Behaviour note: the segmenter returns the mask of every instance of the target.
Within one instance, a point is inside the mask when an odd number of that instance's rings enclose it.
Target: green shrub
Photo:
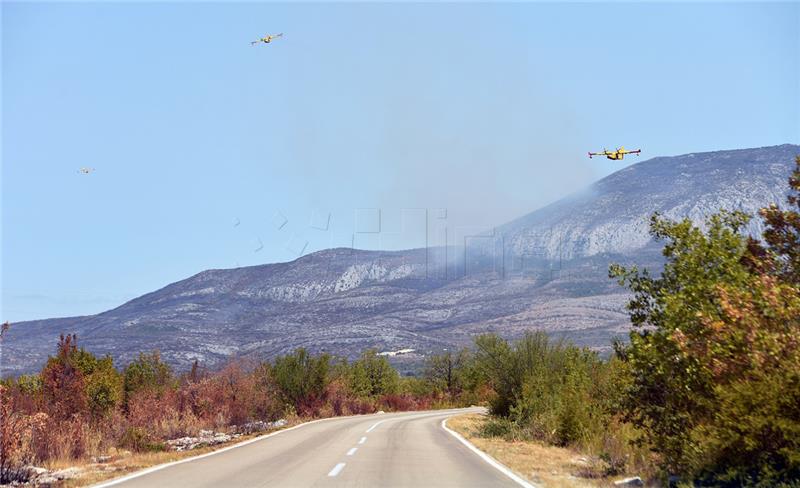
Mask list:
[[[489,438],[494,437],[499,437],[508,439],[512,437],[515,430],[513,422],[505,418],[495,417],[489,417],[486,421],[481,424],[479,434],[480,436]]]
[[[349,365],[347,376],[349,389],[358,397],[374,397],[397,393],[400,385],[400,378],[398,373],[391,365],[385,357],[377,355],[376,351],[372,349],[362,353],[361,357]]]
[[[129,400],[135,393],[144,389],[151,389],[160,392],[174,384],[174,378],[172,374],[172,370],[169,365],[162,361],[158,350],[151,353],[140,353],[138,358],[130,363],[125,369],[123,376],[124,378],[123,383],[125,402],[127,404]]]
[[[330,382],[330,356],[326,354],[315,356],[310,355],[305,349],[300,348],[290,354],[276,358],[271,370],[271,374],[279,390],[281,396],[285,404],[294,407],[298,413],[315,414],[324,398],[325,392]]]
[[[123,381],[121,376],[114,367],[111,357],[106,357],[97,361],[93,370],[86,378],[86,390],[88,401],[88,407],[92,415],[96,417],[108,415],[121,402],[123,395]]]
[[[119,446],[135,452],[157,452],[166,450],[165,444],[160,442],[154,442],[148,433],[144,429],[137,427],[128,427],[119,442]]]
[[[512,410],[511,415],[517,422],[530,430],[533,437],[561,446],[584,444],[595,434],[605,429],[607,421],[606,414],[599,402],[605,393],[595,388],[597,372],[604,366],[595,353],[569,345],[555,344],[547,349],[545,360],[537,364],[525,381],[522,392]]]

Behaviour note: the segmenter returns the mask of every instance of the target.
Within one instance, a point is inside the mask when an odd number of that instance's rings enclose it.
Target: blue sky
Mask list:
[[[17,320],[95,313],[200,271],[289,260],[316,249],[354,244],[363,248],[400,248],[420,245],[419,208],[444,219],[449,231],[504,223],[582,187],[628,164],[587,158],[585,152],[620,145],[643,148],[643,157],[800,142],[800,4],[632,4],[262,4],[110,3],[2,3],[2,13],[2,320]],[[272,45],[250,46],[248,42],[270,31],[286,34]],[[381,228],[374,227],[375,210],[381,208]],[[90,175],[77,174],[83,165],[97,169]]]

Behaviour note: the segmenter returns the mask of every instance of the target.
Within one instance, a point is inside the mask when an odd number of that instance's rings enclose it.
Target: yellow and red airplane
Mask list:
[[[270,43],[275,39],[281,37],[282,37],[283,33],[278,33],[280,34],[271,35],[267,35],[264,37],[257,40],[251,42],[251,45],[255,45],[261,43],[269,44]]]
[[[641,153],[641,149],[633,150],[626,150],[623,146],[613,151],[609,151],[605,149],[599,153],[588,152],[590,159],[594,156],[604,156],[612,160],[622,160],[626,154],[636,154],[637,156]]]

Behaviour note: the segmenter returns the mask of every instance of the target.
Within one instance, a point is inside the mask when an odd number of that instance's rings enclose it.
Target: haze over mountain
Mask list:
[[[117,308],[97,315],[14,323],[5,340],[0,373],[13,374],[38,369],[53,350],[59,333],[78,333],[79,343],[95,353],[110,354],[122,365],[142,351],[158,349],[167,360],[181,368],[196,359],[213,366],[232,356],[270,357],[299,347],[351,356],[370,346],[384,351],[413,347],[419,354],[467,344],[475,334],[491,331],[514,337],[527,330],[541,329],[599,349],[609,348],[610,338],[626,334],[625,292],[607,277],[607,265],[612,262],[635,263],[656,268],[660,265],[659,248],[646,233],[649,216],[656,211],[673,218],[689,217],[698,222],[721,208],[753,212],[771,202],[783,202],[788,189],[787,180],[800,146],[787,145],[653,158],[628,167],[601,180],[579,194],[570,196],[466,242],[466,248],[435,248],[390,252],[332,249],[309,254],[291,262],[232,269],[208,270],[130,301]],[[760,231],[756,221],[750,229],[754,234]]]
[[[799,147],[787,144],[779,146],[751,149],[688,154],[675,157],[658,157],[627,167],[597,182],[585,191],[533,212],[499,228],[498,232],[505,236],[514,255],[537,254],[553,259],[588,256],[606,252],[619,253],[634,253],[651,242],[648,232],[649,216],[656,211],[673,220],[687,217],[701,223],[706,215],[720,208],[737,209],[753,214],[767,202],[784,203],[788,172]],[[756,218],[751,224],[749,231],[757,235],[762,231]]]

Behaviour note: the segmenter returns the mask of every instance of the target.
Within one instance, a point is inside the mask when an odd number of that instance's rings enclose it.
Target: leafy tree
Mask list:
[[[349,370],[349,385],[351,390],[356,396],[363,397],[373,397],[388,394],[396,393],[399,386],[399,376],[397,372],[391,365],[386,358],[382,356],[378,356],[375,350],[371,349],[363,352],[360,358],[351,364]]]
[[[86,375],[86,390],[89,409],[93,416],[103,416],[113,411],[115,407],[121,403],[123,396],[123,381],[122,377],[113,366],[113,359],[109,356],[100,359],[95,362],[91,372]]]
[[[773,485],[800,479],[800,337],[800,289],[780,282],[770,275],[753,276],[748,286],[738,289],[721,286],[716,294],[721,307],[718,316],[701,316],[708,333],[705,337],[677,337],[681,354],[697,358],[704,374],[711,378],[714,407],[710,418],[699,419],[697,428],[690,434],[692,450],[685,454],[688,471],[692,476],[710,483]]]
[[[57,349],[57,354],[49,358],[41,373],[43,392],[52,416],[62,420],[85,412],[88,400],[86,395],[84,374],[78,366],[78,358],[83,356],[77,348],[77,339],[75,335],[61,335]]]
[[[597,371],[603,366],[596,353],[567,344],[558,344],[548,350],[544,361],[538,362],[523,384],[522,394],[512,409],[512,417],[521,425],[525,426],[534,437],[562,446],[576,444],[587,440],[606,426],[605,412],[598,400],[608,393],[596,390]]]
[[[492,413],[499,416],[505,416],[509,414],[515,398],[520,392],[524,378],[524,372],[519,371],[514,356],[514,352],[506,341],[494,334],[484,334],[475,339],[476,349],[476,362],[479,369],[486,378],[489,385],[494,390],[495,394],[490,400]],[[525,336],[529,341],[534,339],[530,336]],[[537,337],[541,338],[538,332]]]
[[[682,457],[690,448],[686,434],[703,418],[713,413],[714,403],[709,399],[714,385],[698,358],[681,353],[680,342],[685,337],[702,337],[708,334],[701,317],[715,315],[720,306],[715,296],[718,285],[725,284],[738,288],[746,285],[749,274],[742,258],[748,248],[740,231],[749,219],[742,213],[723,213],[710,218],[707,233],[695,226],[687,219],[680,222],[672,222],[654,215],[651,221],[651,234],[657,239],[667,240],[663,252],[667,262],[660,277],[654,278],[645,270],[640,272],[636,267],[628,269],[613,264],[610,275],[629,287],[634,296],[628,306],[635,330],[630,333],[630,345],[620,352],[629,363],[634,376],[625,406],[630,420],[647,431],[651,441],[664,454],[668,469],[679,469]]]
[[[528,332],[520,339],[511,344],[494,334],[486,334],[478,337],[475,342],[476,346],[475,359],[477,372],[480,376],[484,377],[496,394],[491,401],[492,413],[501,416],[507,416],[511,414],[516,402],[523,394],[523,388],[529,377],[547,366],[548,361],[553,358],[552,351],[560,349],[564,346],[563,342],[552,343],[545,332],[537,331],[532,333]]]
[[[20,390],[32,394],[42,389],[48,401],[62,417],[78,414],[89,413],[95,416],[106,415],[118,405],[122,397],[122,382],[110,356],[99,359],[93,354],[77,346],[77,339],[75,335],[61,336],[56,356],[50,357],[40,376],[38,381],[24,376],[17,379]]]
[[[798,226],[797,213],[772,206],[762,212],[767,228],[763,245],[741,233],[749,217],[740,213],[723,212],[710,218],[705,231],[686,220],[677,223],[653,216],[650,233],[666,242],[663,253],[667,261],[660,278],[641,270],[612,266],[609,273],[634,293],[628,306],[635,329],[630,333],[630,345],[616,347],[632,374],[622,404],[628,419],[643,430],[654,449],[662,455],[664,467],[703,484],[759,485],[770,486],[800,478],[800,356],[797,332],[800,327],[800,290],[797,285]],[[797,204],[800,161],[791,181],[794,191],[789,203]]]
[[[469,382],[470,353],[467,349],[463,349],[457,352],[447,351],[441,354],[430,356],[426,361],[424,373],[424,377],[438,389],[445,392],[452,398],[456,396],[466,388]]]
[[[276,358],[271,373],[285,403],[294,407],[298,412],[314,410],[324,397],[325,391],[329,383],[330,357],[327,353],[316,356],[312,356],[302,347],[290,354]]]
[[[160,354],[157,350],[149,354],[145,353],[140,353],[138,358],[129,364],[124,371],[124,394],[126,405],[135,392],[147,389],[151,389],[157,392],[161,392],[165,389],[173,384],[174,380],[171,368],[161,360]]]
[[[561,341],[553,341],[542,331],[528,334],[511,344],[495,336],[480,336],[477,341],[476,363],[485,371],[497,395],[492,403],[493,412],[510,420],[516,428],[515,435],[534,438],[562,446],[585,443],[604,432],[608,427],[612,410],[616,370],[611,363],[602,361],[595,352]]]
[[[754,242],[750,244],[768,257],[773,271],[780,275],[782,279],[795,285],[800,284],[800,156],[796,156],[795,168],[789,179],[790,192],[787,198],[787,205],[784,210],[773,204],[760,211],[766,227],[764,233],[765,248]]]

